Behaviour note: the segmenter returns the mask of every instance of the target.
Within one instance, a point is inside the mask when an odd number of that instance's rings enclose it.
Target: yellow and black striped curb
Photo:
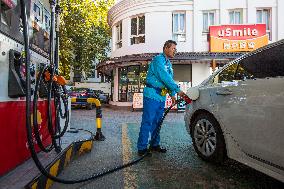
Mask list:
[[[47,172],[48,172],[52,175],[55,176],[59,175],[72,159],[87,152],[90,152],[92,148],[93,140],[85,140],[81,141],[77,141],[71,144],[54,159],[46,168]],[[53,183],[54,182],[50,179],[41,174],[37,176],[24,187],[27,189],[49,189]]]

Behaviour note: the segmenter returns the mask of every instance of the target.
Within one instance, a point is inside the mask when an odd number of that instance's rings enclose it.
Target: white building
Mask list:
[[[284,0],[278,0],[197,0],[121,0],[114,5],[110,10],[108,14],[108,22],[112,29],[112,42],[111,60],[98,64],[98,70],[102,73],[113,76],[112,91],[112,104],[119,106],[131,106],[133,92],[142,92],[145,83],[145,76],[148,64],[156,53],[161,53],[164,42],[169,39],[173,39],[178,43],[177,48],[179,53],[171,61],[174,67],[175,79],[178,82],[189,82],[190,86],[196,86],[212,73],[212,67],[218,66],[226,63],[230,60],[240,56],[243,52],[237,50],[220,52],[210,49],[211,29],[209,34],[209,25],[236,25],[236,27],[241,27],[241,35],[251,35],[251,30],[246,28],[252,27],[258,23],[265,23],[267,37],[271,43],[284,38],[284,24],[281,20],[284,16]]]

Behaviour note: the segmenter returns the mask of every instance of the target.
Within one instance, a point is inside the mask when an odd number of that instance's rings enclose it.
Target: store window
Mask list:
[[[203,33],[208,33],[209,31],[209,27],[210,25],[214,25],[215,23],[215,12],[213,11],[204,11],[203,14]]]
[[[230,10],[229,13],[229,23],[232,24],[242,24],[242,11],[240,10]]]
[[[128,77],[127,94],[127,100],[128,102],[132,102],[133,98],[133,94],[139,92],[139,65],[137,66],[129,66],[128,68],[127,79]]]
[[[117,24],[116,27],[116,44],[115,42],[116,46],[116,50],[117,49],[122,47],[122,22],[121,22]]]
[[[146,63],[145,65],[141,65],[140,67],[139,86],[139,92],[142,93],[143,93],[144,88],[146,87],[146,78],[148,66]]]
[[[266,24],[266,32],[269,36],[269,40],[271,41],[272,40],[271,27],[272,29],[271,22],[271,10],[269,9],[257,9],[256,15],[257,17],[257,23],[262,23]]]
[[[127,67],[122,67],[124,68],[119,68],[119,93],[118,98],[119,96],[119,101],[126,102],[127,100],[127,86],[128,82],[127,75]]]
[[[132,46],[134,44],[145,43],[145,16],[143,15],[141,16],[137,16],[133,18],[131,18],[131,33],[130,40]]]
[[[119,68],[119,79],[119,101],[124,102],[132,102],[134,93],[142,93],[145,86],[146,81],[147,65],[132,65],[134,66],[129,66],[121,68]]]
[[[185,18],[185,13],[183,12],[175,12],[177,13],[173,13],[172,21],[173,25],[173,40],[177,41],[178,42],[185,42],[186,40],[185,23],[186,23]]]

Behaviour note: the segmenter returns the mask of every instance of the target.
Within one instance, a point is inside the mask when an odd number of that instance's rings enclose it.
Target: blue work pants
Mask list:
[[[158,101],[145,97],[143,99],[143,112],[142,119],[137,146],[138,150],[142,150],[147,149],[149,136],[149,132],[151,135],[151,140],[152,140],[154,136],[153,137],[153,132],[157,129],[159,121],[160,121],[163,115],[164,110],[165,102],[162,102]],[[159,132],[157,136],[154,141],[152,145],[154,146],[158,146],[160,142],[160,136]]]

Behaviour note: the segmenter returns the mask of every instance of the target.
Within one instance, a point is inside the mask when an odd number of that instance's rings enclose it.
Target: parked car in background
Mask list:
[[[85,107],[90,110],[94,108],[92,107],[95,107],[95,104],[91,103],[88,99],[93,98],[97,98],[97,94],[92,89],[88,88],[72,88],[72,89],[69,95],[70,95],[71,99],[71,107]]]
[[[98,93],[98,97],[97,97],[100,101],[102,103],[108,104],[109,102],[109,94],[107,93],[103,93],[105,92],[101,91]]]
[[[189,90],[187,94],[193,98],[193,102],[186,107],[185,120],[187,130],[191,136],[194,148],[197,153],[202,159],[212,162],[222,162],[227,157],[240,162],[279,180],[284,182],[284,76],[284,39],[247,54],[233,61],[219,70],[198,86]]]
[[[93,90],[97,99],[102,103],[103,103],[107,104],[109,101],[109,94],[107,93],[105,93],[101,90]]]

